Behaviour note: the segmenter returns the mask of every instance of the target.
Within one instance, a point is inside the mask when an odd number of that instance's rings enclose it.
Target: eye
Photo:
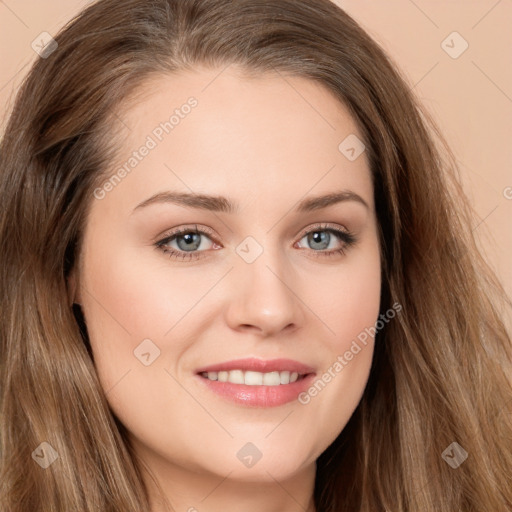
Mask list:
[[[173,259],[189,260],[201,258],[208,249],[222,247],[212,239],[216,235],[208,228],[200,228],[196,225],[192,227],[183,227],[172,231],[154,245]],[[302,232],[298,245],[305,239],[315,257],[326,257],[345,254],[346,250],[357,242],[356,237],[348,231],[326,224],[321,224]],[[209,243],[204,240],[209,240]]]
[[[347,230],[343,230],[339,228],[324,224],[309,229],[304,233],[298,243],[304,240],[313,250],[314,256],[322,257],[327,256],[343,255],[349,247],[355,244],[357,240],[355,236]],[[330,248],[332,250],[325,250]]]
[[[157,248],[168,254],[173,258],[186,260],[200,257],[196,252],[204,252],[205,249],[208,249],[208,244],[203,243],[205,237],[211,240],[210,236],[213,236],[213,232],[204,228],[198,229],[197,225],[193,228],[185,227],[173,231],[162,240],[156,243]],[[174,248],[171,244],[175,244]]]

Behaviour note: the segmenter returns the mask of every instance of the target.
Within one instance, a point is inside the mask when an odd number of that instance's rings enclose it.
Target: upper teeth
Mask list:
[[[236,384],[257,385],[277,386],[277,385],[293,383],[298,379],[299,375],[297,372],[282,371],[280,372],[277,371],[266,373],[252,371],[232,370],[230,371],[208,372],[201,373],[202,375],[210,380],[217,380],[220,382],[228,382]]]

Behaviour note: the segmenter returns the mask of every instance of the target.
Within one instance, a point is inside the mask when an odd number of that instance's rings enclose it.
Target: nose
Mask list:
[[[299,284],[293,274],[292,269],[288,268],[283,260],[264,251],[262,255],[254,262],[248,263],[242,260],[237,261],[235,268],[231,276],[230,296],[226,313],[226,321],[231,328],[237,331],[253,332],[263,337],[271,336],[286,331],[291,332],[301,326],[304,316],[303,304],[296,290]]]

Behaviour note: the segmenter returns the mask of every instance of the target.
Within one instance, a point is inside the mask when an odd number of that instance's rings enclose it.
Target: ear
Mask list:
[[[77,271],[76,272],[76,265],[70,272],[67,279],[67,284],[69,304],[71,307],[74,303],[81,304],[81,297],[78,280]]]

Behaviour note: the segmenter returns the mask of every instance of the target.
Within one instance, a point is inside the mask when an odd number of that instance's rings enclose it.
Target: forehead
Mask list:
[[[347,158],[346,145],[359,144],[363,137],[348,109],[329,91],[318,83],[308,79],[279,73],[247,74],[235,66],[222,69],[204,69],[150,77],[116,113],[123,136],[115,162],[107,175],[124,168],[123,179],[111,194],[112,198],[123,192],[122,202],[128,207],[148,195],[169,189],[191,192],[228,195],[235,198],[265,197],[283,202],[295,202],[309,192],[316,194],[345,188],[356,189],[372,205],[372,183],[365,152],[355,159]]]

